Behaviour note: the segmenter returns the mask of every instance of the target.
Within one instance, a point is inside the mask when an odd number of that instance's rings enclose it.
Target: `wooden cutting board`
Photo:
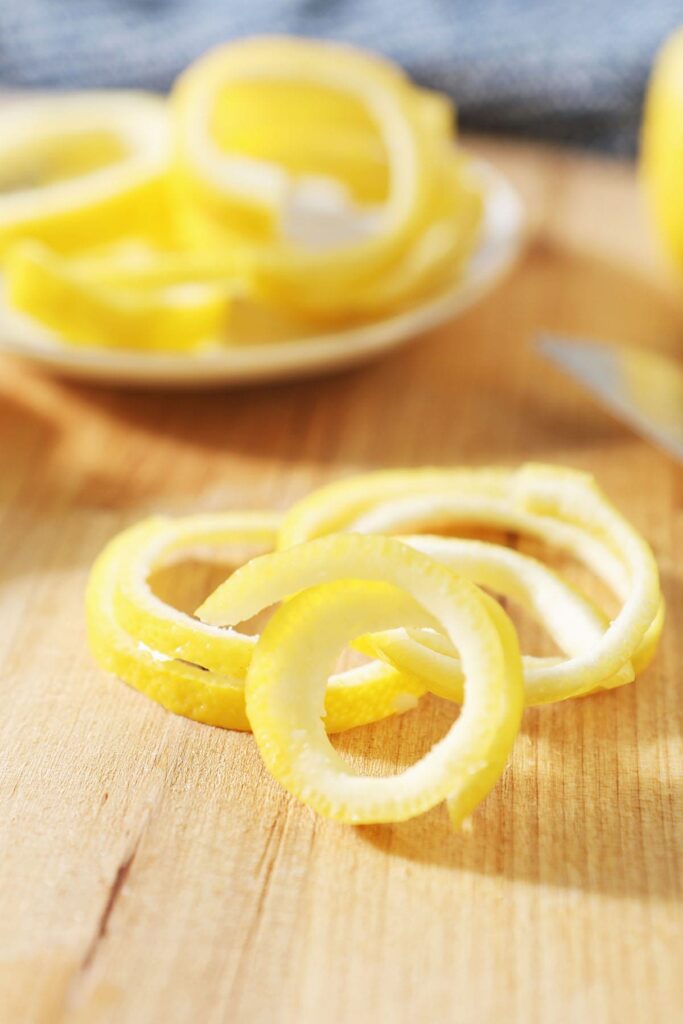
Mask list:
[[[587,397],[532,355],[529,338],[541,327],[683,351],[683,317],[646,229],[631,167],[525,146],[480,142],[477,147],[516,179],[529,204],[531,228],[527,254],[507,281],[474,312],[381,363],[328,379],[231,393],[174,395],[98,390],[42,378],[9,362],[0,363],[0,761],[0,1018],[3,1022],[325,1024],[674,1022],[683,1004],[681,895],[683,764],[681,677],[683,666],[683,472],[608,416]],[[659,561],[670,615],[659,658],[637,683],[616,692],[527,712],[510,767],[465,834],[451,834],[443,808],[397,827],[347,828],[318,819],[293,801],[265,774],[251,738],[175,718],[95,667],[85,646],[82,604],[88,568],[103,543],[118,529],[150,512],[254,507],[282,508],[320,482],[352,471],[413,464],[516,463],[530,458],[588,468],[652,543]],[[340,747],[368,771],[392,771],[415,758],[448,727],[454,711],[434,699],[402,718],[347,735]]]

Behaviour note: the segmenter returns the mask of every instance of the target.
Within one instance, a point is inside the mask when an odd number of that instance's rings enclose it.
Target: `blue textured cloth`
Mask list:
[[[209,46],[241,35],[284,32],[339,39],[376,49],[399,61],[418,81],[443,89],[456,98],[464,127],[510,131],[626,152],[634,148],[644,86],[654,53],[666,34],[683,20],[683,0],[439,0],[175,0],[0,0],[0,85],[14,87],[145,87],[165,91],[178,71]]]

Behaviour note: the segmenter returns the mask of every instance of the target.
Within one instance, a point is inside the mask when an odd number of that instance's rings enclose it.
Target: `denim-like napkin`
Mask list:
[[[143,87],[165,91],[178,71],[209,46],[231,38],[259,33],[293,33],[343,40],[379,50],[399,61],[418,81],[445,90],[457,100],[463,126],[515,132],[621,152],[634,150],[644,87],[652,59],[663,38],[683,19],[683,0],[458,0],[0,0],[0,87]]]

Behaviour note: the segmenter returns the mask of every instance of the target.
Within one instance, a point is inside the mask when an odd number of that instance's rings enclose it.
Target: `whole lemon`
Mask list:
[[[667,40],[657,57],[647,91],[641,141],[641,175],[655,225],[668,250],[680,268],[683,269],[683,26]]]

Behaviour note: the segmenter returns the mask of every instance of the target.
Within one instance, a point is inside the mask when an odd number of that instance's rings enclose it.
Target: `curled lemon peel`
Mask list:
[[[315,324],[330,327],[397,313],[452,286],[474,246],[483,216],[482,185],[472,163],[455,147],[455,113],[449,97],[418,87],[392,62],[353,47],[294,37],[263,37],[228,43],[202,56],[179,76],[168,100],[139,92],[87,93],[26,100],[0,112],[0,258],[8,264],[8,302],[65,340],[79,345],[184,352],[231,338],[229,314],[233,298],[294,320],[304,334]],[[115,249],[120,241],[139,252],[130,258]],[[20,247],[40,242],[46,249]]]
[[[476,525],[519,531],[573,555],[604,581],[622,602],[622,610],[595,646],[565,661],[539,667],[537,680],[548,701],[553,687],[559,698],[626,683],[652,659],[663,624],[664,610],[656,564],[647,544],[607,501],[587,474],[555,467],[530,464],[517,470],[491,469],[454,470],[426,469],[381,472],[334,483],[302,500],[284,518],[278,543],[283,547],[332,530],[343,529],[363,533],[396,533],[407,529],[431,530],[445,526]],[[429,661],[432,685],[449,685],[452,669],[435,656],[421,652],[422,670]],[[415,665],[415,649],[407,663]]]
[[[98,664],[173,713],[210,725],[239,730],[250,730],[245,711],[243,679],[210,673],[198,666],[174,659],[149,647],[122,628],[115,616],[114,603],[121,560],[129,556],[130,537],[123,533],[110,542],[97,559],[91,571],[86,592],[86,618],[89,646]]]
[[[592,649],[602,637],[608,626],[607,617],[591,602],[538,560],[502,546],[481,541],[425,536],[399,537],[399,539],[473,581],[517,602],[532,613],[566,655],[575,654]],[[453,672],[457,654],[443,635],[417,630],[399,629],[362,638],[355,646],[367,655],[386,658],[389,662],[430,682],[430,687],[437,695],[463,702],[462,674]],[[525,704],[534,705],[561,700],[583,693],[591,684],[566,683],[563,689],[553,682],[551,669],[561,661],[559,657],[539,658],[526,656],[522,658],[524,672]],[[633,679],[633,670],[627,662],[612,678],[603,681],[603,688],[619,685]]]
[[[217,630],[168,605],[153,593],[148,582],[149,574],[178,558],[208,552],[214,558],[230,544],[273,545],[279,517],[263,512],[238,512],[173,519],[154,517],[125,530],[108,544],[92,568],[85,601],[90,646],[98,663],[173,712],[207,724],[243,730],[250,729],[244,708],[244,679],[258,638],[236,631]],[[408,710],[427,689],[420,681],[378,660],[330,675],[326,701],[326,727],[332,733],[368,723]]]
[[[413,529],[417,523],[424,528],[439,522],[457,523],[504,527],[538,538],[573,555],[581,561],[609,586],[623,602],[621,610],[599,641],[587,651],[539,671],[545,678],[547,685],[556,685],[560,694],[575,686],[576,693],[631,681],[635,673],[628,670],[628,662],[634,657],[641,665],[650,658],[662,627],[664,610],[655,563],[648,548],[635,533],[631,534],[632,544],[619,555],[602,537],[589,533],[585,523],[579,524],[512,508],[500,500],[433,496],[432,500],[407,499],[382,512],[379,508],[352,526],[360,532],[383,532],[402,528],[409,523]]]
[[[214,214],[223,212],[232,228],[238,212],[267,222],[271,238],[290,185],[290,178],[278,164],[246,162],[240,154],[221,150],[210,132],[213,109],[220,92],[243,82],[296,82],[326,87],[352,96],[377,122],[395,179],[389,186],[390,220],[396,220],[396,232],[406,231],[418,217],[426,197],[420,185],[429,178],[425,162],[427,154],[417,127],[410,88],[404,76],[392,65],[373,56],[340,46],[284,37],[245,40],[216,48],[195,62],[177,79],[171,99],[175,112],[177,173],[186,179],[199,204],[211,202]],[[376,250],[379,255],[394,241],[388,232],[383,244],[371,243],[368,256]],[[359,251],[348,253],[339,265],[350,264],[365,250],[362,243]]]
[[[230,626],[277,601],[290,596],[267,624],[247,674],[247,712],[260,750],[269,770],[287,789],[324,816],[351,823],[394,821],[410,818],[446,799],[454,826],[466,819],[500,777],[519,726],[523,702],[521,662],[514,630],[501,608],[474,585],[420,553],[390,538],[337,535],[252,560],[218,588],[197,611],[202,621]],[[422,760],[395,778],[360,778],[336,753],[325,737],[321,717],[324,680],[338,650],[365,630],[392,628],[407,621],[417,626],[441,626],[459,651],[467,684],[462,714],[450,731]]]
[[[334,484],[303,500],[282,519],[270,513],[238,512],[171,519],[157,516],[123,532],[106,547],[92,569],[86,601],[90,642],[99,663],[171,710],[202,722],[240,729],[251,728],[269,771],[294,795],[323,815],[348,823],[401,821],[445,801],[454,825],[462,823],[499,778],[518,729],[523,705],[547,703],[627,683],[651,661],[665,620],[656,564],[648,545],[608,501],[587,474],[532,463],[519,469],[430,469],[382,472]],[[384,778],[362,776],[339,757],[325,734],[376,721],[414,706],[427,690],[464,705],[454,727],[423,759],[400,775]],[[618,597],[622,605],[612,622],[586,597],[537,559],[489,542],[423,534],[386,536],[407,529],[469,528],[474,525],[520,532],[572,555],[594,572]],[[271,549],[277,540],[281,546],[242,565],[205,600],[194,618],[169,606],[152,592],[150,580],[156,570],[200,552],[218,560],[228,545],[252,543]],[[480,585],[521,603],[546,629],[564,656],[540,658],[520,655],[516,632],[502,608]],[[334,674],[335,658],[347,644],[379,660]],[[280,602],[259,638],[242,633],[239,625]]]
[[[8,252],[6,260],[6,294],[13,307],[27,314],[57,334],[63,342],[75,345],[102,345],[110,348],[167,351],[190,351],[202,344],[215,343],[224,336],[230,315],[231,297],[225,286],[204,282],[188,282],[142,290],[93,280],[82,263],[59,256],[37,241],[17,242]]]
[[[471,248],[481,215],[479,191],[453,156],[447,130],[447,103],[415,89],[397,67],[372,55],[343,46],[293,38],[263,38],[228,44],[206,54],[179,77],[172,96],[176,134],[175,184],[180,208],[185,210],[195,245],[233,251],[236,272],[261,299],[319,318],[365,313],[419,294],[428,283],[437,280],[445,263],[455,269]],[[374,134],[386,166],[386,193],[371,226],[359,224],[356,238],[328,246],[294,244],[286,235],[286,212],[296,196],[297,182],[291,173],[297,135],[272,147],[265,161],[241,151],[231,136],[224,150],[212,131],[217,105],[236,90],[228,109],[238,112],[245,88],[265,88],[286,104],[288,93],[307,87],[321,92],[323,110],[326,94],[336,95],[336,106],[345,99],[366,136]],[[338,176],[315,178],[311,185],[326,194],[350,184],[342,165]],[[317,91],[315,104],[308,102],[308,121],[316,123]],[[332,127],[315,140],[321,144],[335,136]],[[356,170],[349,179],[354,183],[368,171],[365,166],[361,175]]]
[[[114,597],[114,609],[122,627],[150,647],[170,657],[194,663],[218,673],[244,677],[258,637],[233,630],[224,630],[209,626],[170,606],[153,592],[149,581],[154,572],[181,556],[188,557],[193,553],[206,551],[214,561],[229,545],[246,544],[272,549],[277,535],[279,516],[270,513],[249,511],[245,513],[220,513],[178,518],[156,518],[144,521],[130,529],[130,554],[120,561],[118,583]]]
[[[388,167],[386,153],[377,127],[362,101],[347,92],[305,82],[260,78],[231,83],[224,91],[217,89],[211,124],[212,135],[220,150],[261,162],[280,165],[295,179],[331,179],[340,183],[358,204],[377,204],[385,200],[388,188]],[[417,110],[427,130],[448,144],[453,140],[455,116],[452,101],[443,94],[413,87]]]
[[[462,491],[504,496],[510,471],[502,468],[488,467],[484,469],[423,467],[393,470],[384,470],[350,476],[315,489],[297,502],[285,513],[279,533],[278,548],[286,548],[331,533],[346,530],[351,522],[381,502],[419,494],[430,494],[433,490],[450,489],[458,493]]]
[[[19,239],[33,238],[63,253],[130,234],[143,235],[159,240],[167,239],[169,214],[166,189],[171,147],[167,108],[161,97],[135,92],[105,92],[26,98],[0,110],[0,137],[4,140],[0,157],[0,255]]]

